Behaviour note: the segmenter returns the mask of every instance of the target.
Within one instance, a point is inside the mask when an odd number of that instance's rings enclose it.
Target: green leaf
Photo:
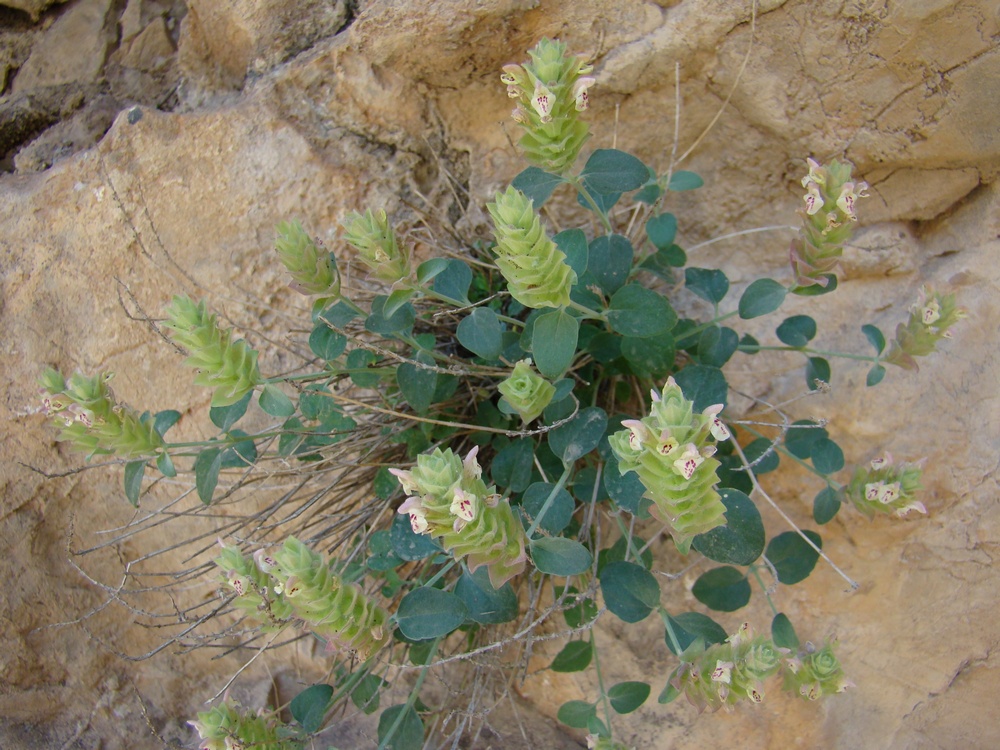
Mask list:
[[[674,368],[676,356],[676,349],[674,337],[670,330],[660,334],[646,338],[624,337],[620,339],[621,354],[625,357],[635,374],[644,377],[660,379]]]
[[[805,315],[796,315],[785,319],[776,329],[776,333],[780,341],[789,346],[800,348],[806,346],[815,336],[817,332],[817,326],[815,321],[812,317]]]
[[[765,532],[760,514],[756,506],[745,493],[733,489],[722,489],[720,493],[721,500],[726,507],[726,525],[715,528],[705,533],[695,536],[692,545],[697,551],[716,562],[747,566],[759,558],[765,547]]]
[[[833,519],[837,514],[841,506],[841,501],[836,490],[828,486],[819,492],[814,500],[813,509],[813,516],[816,523],[822,525],[827,523]]]
[[[610,738],[610,731],[605,723],[595,715],[588,720],[587,729],[590,734],[602,738]]]
[[[714,325],[705,329],[702,333],[698,345],[698,358],[701,364],[721,368],[734,355],[739,343],[738,333],[731,328]]]
[[[845,464],[845,458],[842,450],[837,443],[827,438],[821,438],[814,443],[811,452],[811,458],[813,465],[820,474],[829,475],[841,470]]]
[[[363,372],[367,368],[377,362],[377,357],[373,352],[363,349],[354,349],[347,355],[346,366],[350,373],[351,381],[360,388],[374,388],[382,381],[380,375],[376,372]]]
[[[545,537],[530,541],[530,554],[535,567],[541,572],[557,576],[570,576],[582,573],[589,569],[593,561],[591,553],[580,543],[563,537]]]
[[[638,284],[627,284],[614,293],[607,316],[608,321],[614,330],[624,336],[644,338],[670,331],[677,322],[677,316],[667,299],[661,295]]]
[[[388,297],[384,295],[378,295],[371,302],[371,312],[365,322],[366,330],[385,336],[396,334],[409,335],[415,320],[415,311],[412,304],[408,302],[404,303],[390,315],[386,315],[386,308],[389,301]],[[445,271],[435,279],[435,287],[446,272]]]
[[[286,418],[291,416],[295,411],[295,407],[291,400],[283,392],[276,384],[270,383],[265,385],[259,398],[259,404],[262,410],[269,415],[280,418]]]
[[[382,310],[382,315],[387,319],[391,319],[394,314],[413,296],[415,292],[409,289],[404,288],[402,289],[397,289],[391,292],[386,301]]]
[[[496,360],[503,350],[503,326],[498,316],[492,309],[485,307],[477,307],[459,323],[456,334],[460,344],[470,351],[486,360]]]
[[[323,384],[313,384],[304,389],[299,398],[299,410],[304,418],[312,420],[323,420],[339,410],[331,392]]]
[[[694,294],[714,304],[718,304],[727,294],[730,286],[728,278],[721,270],[690,267],[685,270],[685,285]]]
[[[870,324],[866,324],[861,327],[862,332],[868,341],[876,351],[876,355],[881,354],[885,347],[886,343],[885,338],[880,329],[875,326]]]
[[[566,256],[566,262],[580,278],[587,271],[589,251],[588,244],[585,233],[580,229],[569,229],[558,233],[552,238],[558,247]]]
[[[435,370],[420,366],[412,362],[404,362],[397,367],[397,381],[401,393],[411,407],[419,414],[426,413],[432,403],[437,385],[438,374]],[[426,352],[420,350],[412,358],[415,362],[429,366],[435,366],[434,358]]]
[[[565,489],[560,488],[539,524],[539,528],[551,534],[558,534],[569,525],[575,508],[575,504],[571,495]],[[556,485],[549,483],[536,482],[530,485],[525,491],[520,505],[532,519],[536,517]]]
[[[583,192],[578,192],[577,197],[577,201],[580,206],[587,210],[594,210],[595,205],[598,213],[607,215],[621,197],[621,193],[617,192],[607,193],[601,193],[590,187],[590,196],[593,201],[594,206],[585,198]]]
[[[592,622],[598,615],[599,610],[595,601],[589,598],[582,598],[574,605],[563,610],[563,615],[568,627],[572,628],[576,628],[585,623]],[[566,587],[567,594],[578,594],[580,593],[575,587]]]
[[[608,421],[607,414],[600,407],[588,407],[582,410],[568,423],[548,433],[548,444],[555,455],[568,465],[595,449],[604,435]]]
[[[749,602],[751,595],[751,588],[743,573],[733,567],[725,566],[709,570],[697,579],[692,589],[692,593],[697,599],[710,608],[717,611],[731,612],[740,609]]]
[[[405,561],[419,561],[441,551],[439,544],[430,535],[414,533],[407,515],[397,513],[390,528],[390,541],[394,553]]]
[[[303,423],[297,418],[292,417],[286,420],[282,427],[282,432],[279,438],[278,449],[279,455],[286,458],[294,454],[306,437],[304,433],[305,429]]]
[[[596,717],[596,704],[578,700],[572,700],[563,704],[559,709],[557,713],[557,717],[558,721],[567,726],[572,728],[583,729],[587,728],[589,720]]]
[[[172,478],[176,476],[176,470],[169,454],[165,452],[158,455],[156,461],[157,468],[165,477]]]
[[[494,458],[491,467],[491,477],[497,485],[508,488],[513,492],[520,492],[525,490],[531,482],[534,456],[534,444],[529,438],[522,438],[513,441],[499,452]]]
[[[614,149],[597,149],[589,158],[580,176],[585,182],[588,188],[600,193],[621,193],[639,189],[646,183],[649,176],[649,170],[643,162],[630,154]]]
[[[155,414],[154,419],[154,430],[163,438],[165,434],[180,418],[182,414],[176,410],[163,410]]]
[[[781,534],[773,538],[768,545],[765,555],[775,568],[780,582],[789,585],[797,583],[807,578],[814,568],[820,554],[799,536],[798,532],[790,531]],[[814,532],[806,530],[805,535],[815,543],[817,547],[822,548],[822,538]]]
[[[388,684],[384,679],[372,674],[367,674],[357,683],[351,692],[350,696],[352,703],[366,714],[374,713],[378,709],[380,701],[379,691],[381,687]]]
[[[383,466],[378,469],[373,479],[373,491],[376,497],[382,500],[388,500],[400,487],[398,480],[389,471],[387,467]]]
[[[316,324],[309,337],[309,345],[312,352],[321,359],[328,362],[335,360],[346,349],[347,337],[330,328],[323,320]]]
[[[606,564],[599,575],[601,590],[607,609],[626,622],[633,623],[643,620],[659,605],[660,597],[659,585],[652,573],[636,563],[623,561],[617,561]]]
[[[243,439],[224,449],[221,456],[220,469],[235,468],[248,468],[256,462],[258,453],[254,441],[250,439]],[[248,438],[247,432],[233,429],[229,434],[231,438]]]
[[[607,461],[604,472],[604,484],[609,495],[618,507],[634,515],[638,514],[641,500],[646,490],[636,472],[631,471],[624,474],[619,473],[617,459]]]
[[[638,709],[648,698],[652,689],[648,683],[636,681],[628,681],[615,684],[608,690],[607,695],[613,709],[620,714],[630,713]]]
[[[814,444],[821,439],[825,439],[829,436],[827,430],[819,426],[816,422],[809,420],[800,420],[793,423],[787,432],[785,438],[785,447],[791,454],[800,459],[804,460],[810,457]]]
[[[702,178],[694,172],[681,170],[673,173],[669,182],[668,189],[675,192],[685,191],[700,188],[704,183]]]
[[[809,297],[825,295],[836,290],[838,286],[838,280],[835,274],[830,273],[826,274],[820,274],[819,278],[825,279],[828,283],[825,287],[819,283],[802,286],[796,286],[791,289],[792,293],[800,296]]]
[[[126,497],[132,506],[137,507],[141,492],[142,481],[146,465],[145,460],[127,462],[124,469],[124,489]]]
[[[677,219],[672,213],[664,213],[659,215],[651,217],[647,222],[645,227],[647,236],[652,244],[659,250],[665,250],[669,248],[673,245],[677,229]]]
[[[469,304],[468,293],[472,280],[473,274],[469,266],[464,262],[454,258],[450,258],[446,269],[438,274],[433,281],[433,290],[439,294],[463,304]]]
[[[634,254],[633,247],[627,238],[618,234],[613,234],[609,236],[603,235],[596,238],[590,243],[588,268],[603,291],[607,294],[614,294],[625,282],[631,270]]]
[[[468,615],[468,608],[462,599],[454,593],[430,587],[424,586],[415,589],[406,594],[401,601],[395,616],[400,630],[404,636],[413,640],[424,640],[446,635],[463,623]]]
[[[562,177],[547,172],[535,166],[531,166],[521,172],[512,180],[511,185],[532,200],[534,209],[539,210],[558,185],[565,181]]]
[[[240,400],[231,405],[223,407],[211,407],[209,413],[210,419],[222,432],[228,432],[245,414],[253,393],[251,390],[243,396]]]
[[[561,309],[557,309],[542,314],[536,319],[532,335],[532,352],[536,366],[541,374],[550,379],[559,378],[572,362],[576,349],[579,331],[579,320]]]
[[[389,530],[380,530],[371,535],[368,541],[368,550],[369,554],[365,563],[368,568],[375,571],[386,571],[391,570],[403,564],[403,559],[394,554]]]
[[[499,624],[515,620],[519,613],[518,598],[510,583],[505,583],[499,590],[494,589],[489,578],[488,569],[482,565],[472,573],[465,570],[455,586],[455,593],[466,605],[468,612],[468,619],[481,624]]]
[[[593,647],[590,641],[572,641],[567,643],[553,661],[550,667],[554,672],[569,673],[582,671],[588,667],[592,660],[593,654]]]
[[[422,750],[424,743],[424,725],[414,708],[399,703],[384,710],[380,717],[378,727],[378,738],[380,750]],[[389,733],[395,725],[395,729],[390,738]]]
[[[694,411],[700,412],[710,406],[717,404],[726,404],[728,400],[728,385],[724,375],[719,368],[703,365],[689,365],[675,375],[675,380],[682,390],[684,396],[694,402]]]
[[[206,505],[211,503],[217,483],[222,459],[222,451],[218,448],[204,448],[195,459],[194,466],[197,493],[202,502]]]
[[[359,316],[359,314],[354,308],[342,301],[338,301],[322,312],[318,317],[327,321],[336,328],[343,329],[350,321]]]
[[[680,690],[674,686],[672,682],[668,681],[658,697],[658,703],[662,705],[668,704],[681,695]]]
[[[799,648],[800,642],[788,617],[783,613],[778,613],[772,620],[771,628],[772,638],[775,645],[779,648],[786,648],[794,652]]]
[[[448,268],[448,259],[439,257],[432,258],[420,264],[417,270],[417,283],[424,287],[437,276]]]
[[[694,612],[689,612],[667,617],[682,653],[697,639],[702,638],[708,645],[725,642],[728,637],[727,632],[717,623],[705,614]],[[665,637],[666,644],[671,652],[678,655],[668,631]]]
[[[333,687],[326,684],[315,684],[302,691],[292,699],[289,705],[289,709],[294,720],[299,723],[306,732],[311,734],[317,731],[322,724],[334,692]]]
[[[740,341],[740,350],[749,355],[752,355],[758,353],[760,349],[760,344],[754,337],[749,334],[744,334]]]
[[[755,281],[748,286],[741,297],[738,305],[739,315],[742,319],[751,319],[767,314],[776,310],[780,307],[787,293],[787,289],[775,280],[763,278]]]
[[[640,553],[645,544],[645,540],[641,537],[634,534],[630,537],[620,536],[611,547],[601,550],[598,555],[598,575],[600,576],[606,566],[614,562],[624,561],[628,557],[633,562],[648,570],[652,567],[653,559],[652,549],[646,549]]]
[[[831,381],[831,370],[829,362],[825,359],[820,357],[809,357],[806,368],[806,379],[807,385],[810,390],[816,390],[819,388],[818,381],[829,384]]]
[[[780,461],[779,455],[774,448],[774,444],[770,439],[761,437],[754,440],[744,448],[744,454],[754,473],[760,475],[774,471],[778,468]]]
[[[667,248],[659,250],[645,258],[640,264],[639,268],[647,271],[670,283],[674,282],[674,268],[683,267],[686,263],[686,254],[679,245],[673,244]]]
[[[875,364],[869,371],[866,378],[866,386],[871,387],[879,384],[883,380],[886,373],[886,368],[879,364]]]

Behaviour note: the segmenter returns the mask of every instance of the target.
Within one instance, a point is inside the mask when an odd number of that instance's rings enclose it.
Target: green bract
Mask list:
[[[966,317],[966,312],[957,306],[955,294],[942,294],[926,288],[921,288],[922,299],[912,307],[907,322],[898,326],[895,337],[883,361],[916,371],[919,369],[914,357],[929,355],[935,351],[937,343],[942,339],[949,337],[948,329],[960,320]]]
[[[257,366],[258,353],[242,340],[232,341],[232,329],[219,329],[215,314],[210,314],[204,301],[196,303],[186,296],[177,295],[166,311],[167,319],[162,326],[172,332],[172,339],[190,352],[185,364],[198,370],[194,383],[215,389],[212,400],[212,407],[228,406],[235,403],[262,382]]]
[[[653,513],[671,529],[675,543],[680,551],[687,552],[694,537],[725,523],[725,508],[715,487],[719,480],[717,470],[721,463],[713,457],[716,451],[714,440],[729,438],[728,430],[718,417],[722,405],[709,406],[702,414],[694,414],[692,402],[686,398],[671,376],[660,393],[652,392],[653,402],[650,415],[640,420],[622,420],[622,426],[627,428],[610,436],[610,444],[617,458],[620,473],[635,471],[646,490],[645,496],[653,502]]]
[[[505,192],[496,194],[495,203],[486,204],[494,223],[496,264],[506,280],[512,297],[529,308],[563,307],[569,304],[571,287],[577,282],[577,275],[566,262],[566,256],[547,235],[537,214],[533,209],[531,200],[513,187],[508,187]]]
[[[555,393],[555,387],[532,369],[530,359],[518,361],[509,377],[498,385],[498,389],[507,405],[520,416],[525,425],[537,418],[549,403]]]
[[[785,659],[783,690],[795,692],[806,700],[816,700],[824,695],[842,692],[855,684],[844,675],[841,665],[833,652],[834,644],[828,644],[818,650],[808,642],[805,650],[796,657]]]
[[[199,713],[196,721],[190,722],[201,738],[199,746],[200,750],[232,750],[236,748],[253,748],[257,750],[300,750],[302,743],[283,735],[281,722],[274,716],[266,717],[254,712],[240,708],[227,698],[226,700],[208,711]]]
[[[357,212],[350,213],[341,222],[345,231],[344,240],[354,247],[360,254],[360,258],[370,269],[373,277],[388,283],[395,283],[407,278],[410,273],[410,257],[407,248],[399,245],[394,230],[389,226],[386,211],[380,210],[377,214],[368,209],[364,215]]]
[[[281,261],[293,279],[292,287],[303,294],[320,296],[329,300],[340,296],[340,277],[335,258],[332,254],[320,248],[304,230],[298,221],[278,223],[275,247]]]
[[[923,488],[921,483],[922,467],[920,463],[895,463],[890,453],[875,459],[867,466],[858,467],[845,490],[847,496],[860,511],[870,518],[878,513],[902,516],[913,510],[926,514],[926,509],[922,503],[915,499],[915,494]]]

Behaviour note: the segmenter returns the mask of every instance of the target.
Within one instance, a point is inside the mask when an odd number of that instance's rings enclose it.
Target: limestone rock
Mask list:
[[[37,21],[42,13],[48,8],[58,4],[67,2],[69,0],[2,0],[0,6],[2,6],[22,11],[30,15],[33,20]]]

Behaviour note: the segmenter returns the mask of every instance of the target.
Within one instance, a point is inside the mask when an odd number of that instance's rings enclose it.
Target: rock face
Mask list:
[[[73,473],[82,459],[58,445],[35,400],[39,369],[115,370],[115,393],[140,409],[180,408],[195,439],[208,397],[190,385],[175,353],[143,322],[179,291],[206,297],[256,343],[280,340],[303,310],[272,257],[273,225],[292,216],[333,245],[338,219],[351,209],[384,206],[396,219],[414,219],[413,205],[470,235],[484,226],[483,203],[524,166],[510,143],[509,107],[497,73],[543,36],[558,37],[595,60],[591,148],[620,146],[662,169],[673,151],[706,180],[705,188],[671,198],[687,248],[742,229],[795,223],[805,156],[847,156],[874,194],[860,209],[862,228],[845,258],[842,288],[807,307],[820,324],[824,348],[861,352],[860,324],[870,321],[890,333],[924,284],[957,292],[970,317],[917,374],[893,370],[879,389],[864,389],[865,367],[846,361],[834,367],[833,393],[800,403],[795,416],[824,415],[852,464],[886,450],[906,459],[926,458],[926,518],[869,521],[845,511],[823,531],[826,552],[862,585],[853,595],[829,568],[775,595],[804,638],[840,637],[840,657],[859,687],[818,705],[770,694],[763,706],[698,719],[687,704],[648,705],[614,723],[616,738],[639,748],[734,744],[747,747],[1000,747],[991,697],[1000,689],[996,656],[998,510],[996,464],[1000,443],[996,332],[1000,323],[1000,129],[1000,13],[986,0],[823,2],[792,0],[740,1],[446,0],[351,3],[342,2],[83,0],[59,4],[6,0],[34,20],[0,36],[7,81],[0,102],[0,147],[8,154],[0,184],[0,254],[5,385],[0,548],[7,583],[0,635],[0,747],[146,748],[193,741],[184,724],[243,662],[165,650],[144,661],[123,661],[160,648],[162,633],[132,624],[156,598],[118,592],[124,563],[148,552],[136,539],[103,533],[136,518],[120,494],[120,465]],[[641,678],[660,690],[673,665],[657,622],[627,628],[607,614],[596,632],[610,683]],[[597,687],[586,679],[540,671],[516,689],[530,747],[574,746],[547,721],[565,700],[597,697]],[[741,284],[765,271],[784,281],[788,234],[779,229],[705,244],[694,257]],[[801,393],[801,361],[761,373],[750,358],[731,362],[726,373],[736,389],[773,401]],[[308,679],[313,653],[265,655],[235,688],[262,705],[271,689],[268,668],[289,692]],[[812,528],[810,479],[796,475],[773,480],[767,489],[798,523]],[[703,563],[663,589],[672,612],[699,608],[689,590]],[[363,747],[375,729],[359,720],[332,744]],[[493,746],[518,747],[525,741],[512,720]],[[760,596],[746,615],[764,624],[771,616]],[[207,602],[215,593],[206,583],[185,595]],[[783,531],[781,518],[765,510],[768,533]],[[774,320],[749,331],[772,342]],[[553,215],[568,220],[573,208],[556,200]],[[681,570],[686,563],[664,556],[663,570]]]

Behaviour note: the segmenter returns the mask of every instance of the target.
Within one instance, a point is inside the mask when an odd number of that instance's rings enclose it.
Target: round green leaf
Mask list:
[[[664,213],[657,216],[651,217],[647,222],[645,227],[647,236],[652,244],[660,250],[664,250],[670,248],[673,243],[676,236],[677,228],[677,219],[672,213]]]
[[[618,234],[613,234],[609,236],[603,235],[596,238],[590,243],[588,268],[603,291],[607,294],[613,294],[624,285],[631,270],[634,253],[633,247],[627,238]]]
[[[798,649],[800,642],[788,617],[783,613],[779,613],[773,618],[771,626],[772,638],[777,647],[790,649],[794,652]]]
[[[424,728],[423,723],[414,708],[401,704],[387,708],[380,716],[378,727],[378,733],[379,747],[385,750],[421,750],[424,746]]]
[[[825,428],[820,427],[816,422],[809,420],[800,420],[793,423],[786,434],[784,443],[786,448],[791,454],[800,459],[805,460],[810,457],[814,445],[817,441],[828,438],[828,433]]]
[[[439,257],[428,260],[420,264],[417,269],[417,281],[419,285],[425,286],[448,267],[448,259]]]
[[[870,324],[866,324],[861,327],[861,329],[866,338],[876,351],[876,354],[881,354],[885,347],[886,343],[885,338],[880,329],[875,326]]]
[[[668,189],[675,192],[685,191],[700,188],[704,183],[702,179],[697,173],[681,170],[672,174],[669,182]]]
[[[616,332],[626,336],[645,338],[669,331],[676,324],[677,316],[667,299],[661,295],[639,284],[627,284],[619,289],[612,297],[607,315],[608,321]]]
[[[565,703],[558,709],[557,718],[562,724],[572,728],[583,729],[587,728],[589,720],[596,716],[596,704],[578,700],[573,700]]]
[[[157,468],[165,477],[172,478],[176,476],[176,470],[169,454],[165,452],[158,455],[156,461]]]
[[[564,489],[560,487],[539,524],[539,528],[552,534],[558,534],[569,525],[575,508],[575,504],[571,495]],[[550,483],[534,483],[525,490],[521,505],[531,518],[536,518],[555,486]]]
[[[613,709],[620,714],[630,713],[638,709],[648,698],[652,689],[648,683],[636,681],[629,681],[615,684],[608,690],[607,695]]]
[[[312,352],[321,359],[328,362],[336,359],[346,349],[347,337],[331,329],[323,320],[316,324],[309,337],[309,345]]]
[[[264,385],[258,402],[262,410],[271,416],[282,418],[290,417],[295,411],[295,406],[286,394],[285,395],[277,385],[273,383]]]
[[[694,402],[694,411],[700,412],[710,406],[717,404],[726,404],[728,399],[728,384],[723,373],[719,368],[703,365],[689,365],[675,375],[675,381],[680,386],[685,397]]]
[[[646,490],[636,472],[628,472],[622,475],[618,469],[617,459],[608,461],[603,474],[605,487],[609,495],[618,507],[634,515],[638,513],[640,502]]]
[[[626,622],[632,623],[644,620],[660,603],[660,589],[658,583],[652,573],[636,563],[623,561],[617,561],[606,564],[599,575],[602,594],[606,605],[611,612]]]
[[[512,442],[504,448],[495,456],[490,469],[493,482],[502,487],[508,488],[513,492],[522,492],[529,486],[534,465],[534,443],[528,438],[522,438]]]
[[[164,410],[154,414],[154,430],[162,437],[166,434],[167,430],[175,424],[181,418],[181,413],[176,410]],[[249,404],[250,392],[244,397]]]
[[[634,373],[641,377],[660,379],[673,369],[676,357],[676,348],[674,338],[670,330],[647,338],[624,337],[620,339],[621,353],[629,363]]]
[[[253,440],[245,439],[238,442],[223,450],[221,457],[220,469],[235,468],[246,468],[252,466],[257,460],[257,449]],[[248,438],[247,432],[233,429],[228,435],[232,438]]]
[[[593,647],[590,641],[572,641],[567,643],[553,661],[550,668],[556,672],[569,673],[582,671],[588,667],[593,657]]]
[[[819,386],[816,381],[821,381],[828,384],[831,382],[831,370],[829,362],[825,359],[820,357],[809,357],[806,368],[806,377],[807,387],[811,390],[817,390]]]
[[[499,357],[503,349],[503,326],[497,315],[492,309],[485,307],[477,307],[459,323],[456,334],[460,344],[470,351],[486,360],[494,360]]]
[[[559,378],[569,366],[575,356],[579,331],[579,320],[560,309],[541,314],[535,321],[532,333],[531,346],[535,364],[541,374],[550,379]]]
[[[530,541],[530,553],[534,566],[541,572],[557,576],[570,576],[582,573],[589,569],[593,561],[591,553],[579,542],[561,537],[546,537]]]
[[[425,351],[418,351],[412,359],[416,362],[404,362],[397,367],[397,382],[401,393],[411,407],[418,413],[425,413],[432,404],[438,381],[438,373],[434,370],[427,367],[435,364],[433,357]]]
[[[787,289],[775,280],[763,278],[755,281],[748,286],[741,297],[738,305],[739,315],[742,319],[751,319],[767,314],[776,310],[780,307],[787,293]]]
[[[434,278],[432,287],[435,292],[448,298],[464,304],[469,304],[468,293],[473,277],[472,271],[466,263],[456,258],[450,258],[446,269],[441,272]]]
[[[838,444],[828,438],[822,438],[814,443],[811,452],[811,460],[817,471],[825,475],[829,475],[841,470],[845,464],[844,454]]]
[[[360,388],[372,388],[378,385],[381,379],[380,375],[376,372],[364,371],[377,361],[377,356],[372,352],[362,349],[354,349],[347,355],[346,364],[352,382]]]
[[[126,497],[131,505],[137,506],[140,498],[143,475],[146,467],[146,461],[143,460],[129,462],[125,465],[124,474],[124,489]]]
[[[480,624],[498,624],[515,620],[519,613],[518,599],[510,583],[506,583],[498,590],[493,588],[489,578],[488,569],[482,565],[472,573],[465,571],[457,583],[454,592],[466,604],[469,619]]]
[[[730,286],[728,278],[721,270],[690,267],[685,270],[685,285],[694,294],[714,304],[720,302],[727,294]]]
[[[581,410],[571,421],[548,433],[548,444],[554,454],[562,459],[565,464],[570,464],[594,450],[604,435],[608,419],[604,410],[598,407],[588,407]]]
[[[329,706],[334,691],[332,686],[325,684],[316,684],[307,688],[294,697],[289,704],[289,709],[294,720],[299,723],[307,733],[314,733],[320,728]]]
[[[252,390],[246,394],[238,401],[232,405],[221,407],[211,407],[209,413],[210,419],[218,428],[224,432],[228,432],[245,414],[253,394]]]
[[[790,531],[781,534],[773,538],[768,545],[765,554],[776,570],[780,582],[789,585],[797,583],[803,580],[812,572],[819,557],[819,553],[799,536],[798,532]],[[805,535],[814,542],[817,547],[822,548],[822,538],[813,531],[804,531]]]
[[[583,624],[593,621],[598,615],[598,608],[596,603],[593,599],[587,598],[579,599],[576,604],[563,610],[563,615],[568,627],[572,628],[576,628]],[[580,593],[575,587],[565,587],[569,595],[574,595]]]
[[[390,533],[387,529],[376,532],[369,538],[368,545],[369,554],[366,561],[367,568],[377,571],[387,571],[399,566],[405,561],[393,553]]]
[[[869,371],[866,378],[866,386],[871,387],[878,385],[883,380],[886,373],[886,368],[879,364],[874,364]]]
[[[649,171],[645,164],[630,154],[614,149],[597,149],[589,158],[580,175],[589,188],[601,193],[621,193],[639,189],[648,181]]]
[[[780,459],[772,441],[762,437],[754,440],[744,448],[744,454],[753,471],[757,476],[777,470]]]
[[[566,257],[566,263],[576,272],[578,277],[582,277],[588,266],[589,249],[586,234],[580,229],[575,228],[562,231],[553,236],[553,240]]]
[[[325,320],[335,327],[342,329],[352,320],[360,315],[354,308],[342,301],[338,301],[320,313],[317,317]]]
[[[710,608],[717,611],[730,612],[740,609],[749,602],[751,594],[751,587],[744,574],[732,567],[725,566],[706,571],[694,584],[692,592],[697,599]]]
[[[682,653],[697,639],[701,638],[708,644],[723,643],[728,637],[726,631],[717,623],[705,614],[694,612],[689,612],[667,617]],[[665,635],[666,644],[671,652],[678,655],[668,631]]]
[[[426,640],[447,634],[463,623],[468,614],[468,610],[461,598],[450,592],[425,586],[410,591],[401,601],[395,617],[402,635],[413,640]]]
[[[721,500],[726,507],[726,525],[715,528],[694,538],[692,545],[697,551],[716,562],[747,566],[759,558],[765,547],[765,531],[759,511],[751,499],[744,493],[734,489],[722,489],[720,492]]]
[[[382,335],[390,335],[398,333],[408,334],[411,330],[415,320],[415,311],[413,305],[407,301],[389,315],[386,314],[386,307],[390,298],[382,294],[372,299],[371,312],[365,322],[365,328],[370,331]],[[435,279],[435,286],[438,281],[447,271],[445,271]]]
[[[841,506],[841,501],[836,490],[828,486],[819,492],[814,500],[813,509],[813,516],[816,523],[822,525],[827,523],[837,515]]]
[[[357,682],[350,694],[351,701],[354,705],[365,713],[370,714],[377,710],[380,702],[379,691],[383,686],[388,684],[381,678],[372,674],[367,674],[361,680]]]
[[[815,336],[817,332],[817,326],[814,319],[806,315],[796,315],[785,319],[776,329],[777,337],[786,345],[798,348],[806,346]]]
[[[539,209],[559,184],[563,183],[563,178],[545,171],[535,166],[531,166],[524,170],[513,179],[511,185],[532,200],[535,210]]]
[[[411,523],[406,515],[397,513],[390,528],[390,540],[393,552],[399,557],[408,561],[419,561],[441,551],[441,547],[437,544],[431,536],[424,534],[415,534],[412,530]]]
[[[197,493],[202,502],[206,505],[211,503],[217,483],[222,459],[222,451],[218,448],[204,448],[195,459],[194,465]]]
[[[700,336],[698,346],[698,359],[702,364],[721,368],[734,354],[739,344],[739,336],[733,329],[716,325],[708,327]]]

